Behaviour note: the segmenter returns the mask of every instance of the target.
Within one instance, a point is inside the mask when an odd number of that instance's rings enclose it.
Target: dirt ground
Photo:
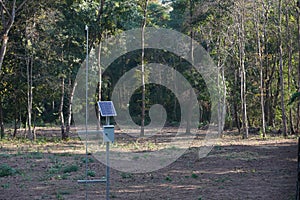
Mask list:
[[[110,199],[135,200],[166,200],[170,199],[191,200],[242,200],[247,199],[260,200],[284,200],[295,199],[296,189],[297,149],[297,138],[284,139],[280,137],[270,137],[266,140],[262,140],[258,135],[251,135],[249,140],[243,140],[234,132],[228,132],[215,146],[211,152],[205,157],[199,160],[197,144],[192,147],[175,162],[164,168],[154,172],[142,174],[134,174],[122,172],[111,169],[111,176]],[[78,179],[85,179],[85,152],[83,143],[75,136],[67,142],[62,142],[54,137],[59,135],[59,130],[39,130],[39,139],[35,143],[19,140],[12,141],[8,139],[0,142],[0,165],[5,165],[11,167],[11,175],[0,177],[0,199],[4,200],[73,199],[85,199],[87,194],[88,199],[105,199],[105,184],[101,183],[85,185],[76,183]],[[88,155],[89,177],[94,180],[105,175],[105,165],[97,161],[92,155]]]

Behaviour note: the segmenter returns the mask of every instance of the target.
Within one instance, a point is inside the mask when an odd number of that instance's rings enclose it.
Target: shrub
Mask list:
[[[0,177],[10,176],[16,174],[17,172],[17,170],[6,164],[2,164],[1,166],[0,164]]]
[[[68,165],[70,166],[66,166],[63,170],[64,173],[69,173],[78,171],[78,166],[76,165]]]
[[[89,170],[87,173],[87,175],[91,177],[95,177],[96,176],[96,172],[94,171]]]

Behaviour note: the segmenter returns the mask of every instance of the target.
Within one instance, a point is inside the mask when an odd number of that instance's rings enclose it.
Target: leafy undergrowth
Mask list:
[[[14,175],[18,173],[18,171],[7,164],[1,164],[0,167],[0,177],[3,177],[10,176]]]

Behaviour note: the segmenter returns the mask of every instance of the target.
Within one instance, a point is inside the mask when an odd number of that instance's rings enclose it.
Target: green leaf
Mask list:
[[[295,92],[297,93],[294,93],[290,99],[289,103],[287,104],[290,105],[296,101],[297,100],[299,100],[300,94],[300,92]]]

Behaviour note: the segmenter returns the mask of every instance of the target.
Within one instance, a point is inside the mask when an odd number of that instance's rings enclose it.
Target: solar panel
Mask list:
[[[99,109],[101,114],[101,116],[105,117],[110,116],[117,116],[117,113],[116,112],[112,101],[99,101],[98,104]]]

